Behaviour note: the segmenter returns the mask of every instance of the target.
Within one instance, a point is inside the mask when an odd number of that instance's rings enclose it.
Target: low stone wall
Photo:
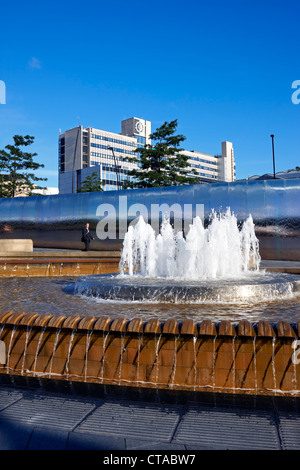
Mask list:
[[[0,374],[6,374],[52,378],[66,380],[145,387],[167,388],[255,394],[280,394],[300,396],[300,367],[297,363],[297,353],[300,324],[290,325],[283,321],[275,325],[262,321],[252,324],[247,321],[241,321],[237,324],[233,324],[228,321],[213,323],[209,320],[205,320],[198,324],[191,320],[180,322],[172,320],[162,322],[156,319],[145,322],[140,318],[129,321],[124,318],[66,316],[62,315],[57,316],[6,312],[0,315],[0,335],[1,355]]]
[[[1,239],[0,242],[0,253],[15,252],[33,252],[33,240],[29,239]]]

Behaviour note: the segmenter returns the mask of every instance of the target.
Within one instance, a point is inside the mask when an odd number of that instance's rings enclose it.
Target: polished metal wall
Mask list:
[[[197,212],[203,210],[205,224],[213,208],[217,211],[224,210],[229,207],[241,222],[251,214],[254,220],[257,235],[260,242],[260,253],[264,259],[300,260],[300,179],[292,180],[268,180],[252,182],[242,182],[198,185],[102,192],[0,199],[0,238],[32,238],[35,247],[75,249],[82,249],[81,236],[81,229],[87,220],[96,239],[90,246],[95,250],[119,250],[129,223],[140,213],[154,226],[158,226],[158,217],[162,217],[162,212],[157,209],[171,207],[176,220],[184,214],[186,223],[190,222]]]

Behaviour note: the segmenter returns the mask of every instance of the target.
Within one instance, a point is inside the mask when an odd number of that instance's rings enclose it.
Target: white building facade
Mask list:
[[[131,162],[131,158],[137,156],[135,149],[142,147],[147,144],[151,144],[150,136],[151,132],[151,122],[143,119],[133,117],[122,121],[120,134],[93,128],[85,128],[81,126],[66,131],[59,136],[59,194],[75,193],[79,190],[86,177],[96,172],[97,176],[105,183],[104,190],[112,190],[121,189],[126,180],[132,179],[129,174],[132,169],[137,168],[138,164]],[[235,181],[235,167],[233,149],[231,142],[222,142],[222,155],[216,156],[195,151],[182,151],[187,157],[192,169],[196,170],[203,183],[208,183],[222,181]]]

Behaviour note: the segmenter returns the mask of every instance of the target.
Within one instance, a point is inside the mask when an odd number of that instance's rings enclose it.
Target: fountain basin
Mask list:
[[[156,302],[165,303],[216,303],[223,302],[232,303],[241,301],[256,302],[263,300],[273,301],[282,298],[289,298],[300,294],[300,276],[278,273],[264,273],[254,272],[244,277],[236,279],[191,280],[147,277],[136,275],[132,276],[124,275],[96,275],[80,277],[75,281],[74,294],[106,300]]]

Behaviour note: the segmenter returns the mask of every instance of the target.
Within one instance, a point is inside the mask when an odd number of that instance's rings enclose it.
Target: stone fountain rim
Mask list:
[[[286,338],[295,339],[300,337],[300,321],[296,323],[289,323],[283,320],[273,323],[263,320],[251,323],[249,320],[241,320],[238,322],[232,322],[229,320],[223,320],[219,322],[214,322],[209,319],[204,319],[198,322],[190,319],[181,321],[170,319],[163,321],[155,319],[145,321],[140,318],[129,319],[121,317],[117,318],[113,318],[106,316],[78,316],[66,315],[60,323],[59,328],[63,330],[76,331],[106,332],[127,334],[140,333],[176,335],[201,336],[209,336],[216,337],[220,336],[243,337],[253,337]],[[0,312],[0,325],[25,328],[43,328],[58,329],[51,321],[55,322],[58,316],[49,314],[42,317],[45,321],[41,322],[41,315],[34,315],[30,313]]]

